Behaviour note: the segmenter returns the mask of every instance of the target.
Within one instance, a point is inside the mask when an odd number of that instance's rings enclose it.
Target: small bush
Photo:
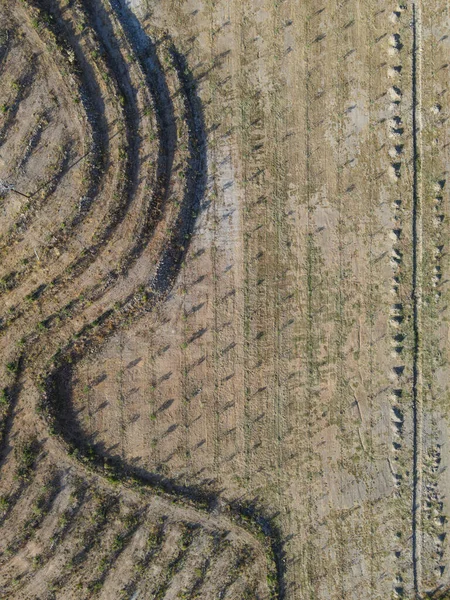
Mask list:
[[[19,366],[17,361],[13,361],[8,363],[7,363],[6,367],[8,372],[14,374],[18,372],[18,368]]]
[[[38,452],[36,441],[35,439],[20,443],[15,450],[17,462],[16,473],[16,479],[29,480]]]
[[[2,495],[1,497],[0,495],[0,513],[2,513],[6,512],[9,506],[9,498],[6,496]]]
[[[7,388],[4,388],[0,393],[0,407],[7,407],[9,404],[9,400]]]

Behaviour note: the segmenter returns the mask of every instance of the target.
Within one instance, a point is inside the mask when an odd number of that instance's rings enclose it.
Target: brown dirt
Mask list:
[[[290,1],[135,1],[133,12],[120,0],[30,0],[1,3],[0,39],[0,179],[10,181],[30,199],[8,191],[1,200],[0,345],[4,359],[3,445],[1,491],[0,598],[270,598],[335,600],[440,598],[450,586],[447,533],[450,490],[448,442],[448,295],[446,242],[448,235],[448,7],[446,2]]]

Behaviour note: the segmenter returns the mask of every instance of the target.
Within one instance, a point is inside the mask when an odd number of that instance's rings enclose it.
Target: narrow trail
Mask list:
[[[423,231],[422,216],[422,182],[420,162],[422,154],[421,141],[422,124],[421,119],[421,54],[420,31],[420,1],[414,0],[412,6],[412,124],[413,146],[413,190],[412,233],[412,257],[413,271],[412,276],[413,332],[414,339],[413,350],[413,471],[412,509],[412,552],[414,593],[416,598],[420,599],[421,579],[421,528],[422,464],[423,410],[422,393],[422,361],[421,338],[422,277],[423,244],[422,235]]]

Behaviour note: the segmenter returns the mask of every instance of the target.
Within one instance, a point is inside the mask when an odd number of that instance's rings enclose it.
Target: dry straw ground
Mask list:
[[[271,0],[0,0],[0,182],[0,346],[1,356],[0,598],[16,600],[101,599],[362,600],[445,598],[450,585],[448,533],[450,509],[448,355],[449,116],[450,10],[447,0]]]

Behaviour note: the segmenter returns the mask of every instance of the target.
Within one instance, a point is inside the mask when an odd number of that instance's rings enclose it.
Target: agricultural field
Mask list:
[[[427,600],[450,599],[450,401],[449,378],[450,90],[450,3],[445,0],[0,0],[0,499],[0,600]]]

